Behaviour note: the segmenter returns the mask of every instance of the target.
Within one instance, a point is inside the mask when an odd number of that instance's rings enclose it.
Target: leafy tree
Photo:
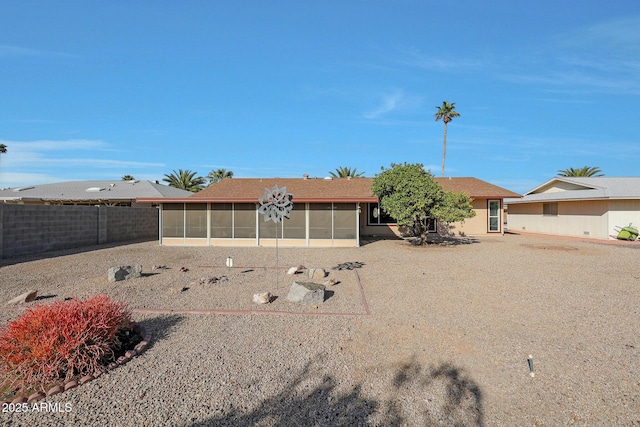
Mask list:
[[[232,178],[233,176],[233,172],[229,170],[229,171],[223,168],[215,170],[211,170],[207,176],[208,181],[209,179],[209,184],[207,185],[211,185],[221,181],[226,178]]]
[[[135,178],[131,175],[127,175],[129,174],[125,175],[122,178],[123,181],[128,181],[135,180]]]
[[[460,117],[459,113],[455,111],[455,103],[450,103],[446,101],[443,101],[442,106],[438,106],[434,107],[439,110],[434,114],[435,120],[436,122],[442,120],[444,124],[443,150],[442,167],[442,177],[446,176],[445,175],[445,169],[446,149],[447,127],[448,123],[452,121],[453,118]]]
[[[4,144],[0,144],[0,154],[3,154],[7,152],[7,146]]]
[[[357,177],[361,177],[363,176],[365,172],[357,172],[357,168],[344,167],[340,166],[340,167],[335,169],[335,172],[329,172],[332,177],[337,178]]]
[[[414,235],[420,237],[420,242],[426,242],[428,234],[427,223],[427,218],[431,218],[441,222],[456,222],[476,215],[471,205],[471,199],[465,194],[446,191],[434,180],[431,173],[425,171],[422,164],[392,164],[390,169],[385,169],[373,179],[372,192],[379,198],[381,208],[389,215],[396,220],[398,225],[411,228]]]
[[[197,172],[193,172],[189,170],[185,170],[179,169],[178,173],[174,170],[171,174],[165,174],[165,178],[163,178],[163,181],[167,182],[169,186],[193,192],[197,192],[201,190],[206,182],[205,178],[201,177],[196,177]]]
[[[579,168],[570,168],[557,171],[559,176],[568,177],[599,177],[604,175],[599,167],[593,167],[586,166]]]

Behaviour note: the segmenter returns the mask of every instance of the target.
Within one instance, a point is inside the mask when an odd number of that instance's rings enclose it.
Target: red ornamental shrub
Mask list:
[[[120,345],[116,334],[120,329],[132,329],[131,313],[124,302],[114,301],[104,293],[84,300],[59,301],[49,305],[38,305],[27,310],[23,314],[0,329],[0,378],[4,384],[16,388],[40,389],[44,391],[46,385],[64,378],[66,382],[76,375],[92,374],[107,361],[113,358],[114,352]]]

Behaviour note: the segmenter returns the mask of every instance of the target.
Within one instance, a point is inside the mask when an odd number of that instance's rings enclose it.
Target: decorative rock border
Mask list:
[[[116,368],[121,365],[123,365],[129,361],[134,357],[142,353],[148,346],[152,338],[152,334],[147,332],[144,327],[136,323],[132,329],[139,334],[143,338],[141,342],[136,345],[133,350],[127,350],[124,356],[119,357],[116,361],[111,363],[107,367],[103,366],[99,368],[92,374],[86,375],[77,380],[73,380],[51,387],[46,394],[42,392],[38,392],[34,393],[28,397],[18,397],[10,401],[2,402],[7,404],[14,403],[12,404],[32,403],[77,387],[93,380],[99,377],[103,374]]]

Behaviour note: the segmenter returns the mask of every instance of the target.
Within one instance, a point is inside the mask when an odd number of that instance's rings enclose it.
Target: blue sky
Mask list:
[[[422,163],[437,176],[441,175],[443,124],[434,120],[435,107],[444,101],[455,102],[460,116],[448,126],[446,176],[473,176],[522,194],[569,167],[598,166],[608,176],[637,176],[640,162],[640,3],[636,0],[608,2],[583,0],[520,2],[506,1],[321,1],[83,1],[25,2],[3,1],[0,16],[0,140],[9,152],[0,156],[0,188],[73,180],[118,179],[127,173],[139,179],[160,180],[174,169],[190,169],[205,177],[211,169],[227,168],[237,177],[323,177],[339,166],[354,167],[372,177],[392,163]]]

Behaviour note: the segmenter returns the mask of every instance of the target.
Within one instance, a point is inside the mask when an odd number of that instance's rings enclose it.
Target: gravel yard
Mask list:
[[[102,292],[125,300],[134,311],[134,318],[154,334],[150,348],[123,366],[77,388],[43,400],[50,406],[38,412],[30,405],[27,413],[2,413],[3,426],[202,426],[354,426],[475,425],[479,426],[636,425],[640,424],[640,293],[639,242],[620,246],[533,236],[507,235],[464,240],[453,244],[412,247],[399,240],[375,241],[358,248],[314,249],[279,249],[279,269],[275,269],[275,248],[197,248],[163,247],[154,242],[95,248],[85,252],[60,252],[41,258],[0,259],[0,300],[7,301],[29,289],[37,289],[41,303]],[[286,298],[291,281],[303,278],[286,274],[287,268],[298,265],[325,268],[339,284],[327,288],[327,301],[316,308],[292,304]],[[144,277],[122,282],[107,282],[109,266],[142,264]],[[277,297],[270,305],[253,304],[253,293],[268,291]],[[347,261],[363,263],[356,271],[331,269]],[[1,319],[15,318],[20,312],[2,304]],[[199,284],[201,278],[225,277],[216,284]],[[529,376],[528,355],[533,355],[535,377]],[[228,255],[235,261],[232,270],[224,265]],[[181,293],[170,288],[189,288]]]

